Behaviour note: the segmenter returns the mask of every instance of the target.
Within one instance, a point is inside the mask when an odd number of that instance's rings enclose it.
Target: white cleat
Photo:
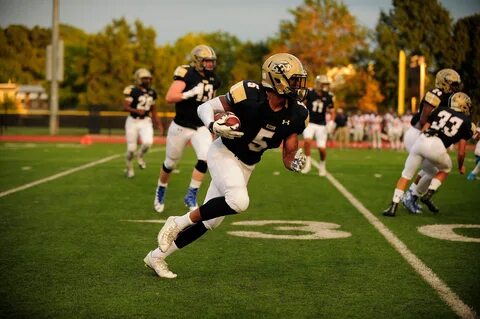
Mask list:
[[[126,171],[126,177],[129,178],[133,178],[135,175],[133,168],[127,168]]]
[[[145,160],[141,157],[138,157],[137,160],[138,165],[140,169],[144,169],[146,168],[146,164]]]
[[[178,216],[170,216],[166,221],[164,225],[160,231],[157,238],[160,250],[163,252],[167,251],[182,229],[176,224],[175,219]]]
[[[306,174],[310,172],[311,168],[311,165],[310,164],[306,164],[305,166],[301,171],[302,174]]]
[[[155,194],[154,204],[154,208],[158,213],[162,213],[163,212],[165,207],[164,203],[165,197],[166,188],[161,186],[157,186]]]
[[[146,266],[154,270],[159,277],[171,279],[178,277],[176,276],[178,275],[172,272],[168,269],[168,265],[164,259],[162,258],[156,258],[152,256],[152,251],[150,251],[146,256],[144,259],[144,262]]]
[[[324,177],[325,177],[327,173],[325,169],[319,169],[319,176]]]

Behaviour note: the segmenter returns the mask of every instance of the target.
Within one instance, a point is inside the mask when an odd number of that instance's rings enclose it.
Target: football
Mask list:
[[[240,127],[240,119],[232,112],[223,112],[219,113],[214,114],[214,120],[216,121],[222,118],[225,124],[225,125],[230,127],[234,130],[238,130]]]

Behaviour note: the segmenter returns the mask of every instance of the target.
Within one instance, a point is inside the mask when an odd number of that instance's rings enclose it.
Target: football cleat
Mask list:
[[[325,177],[327,173],[326,168],[325,162],[320,162],[319,167],[319,176],[324,177]]]
[[[161,186],[157,186],[155,194],[154,205],[155,210],[159,213],[162,213],[164,210],[164,204],[166,189],[166,187]]]
[[[146,163],[144,159],[142,158],[144,157],[138,157],[137,160],[138,165],[140,169],[145,169],[146,167]]]
[[[472,172],[470,172],[467,177],[467,180],[472,181],[475,179],[476,175]]]
[[[432,199],[431,199],[435,191],[431,189],[429,189],[425,195],[421,197],[421,202],[425,204],[431,212],[436,213],[440,212],[439,211],[439,208],[433,203]]]
[[[397,208],[398,208],[398,203],[392,202],[388,208],[387,209],[383,211],[383,215],[389,217],[395,217]]]
[[[134,169],[132,168],[127,168],[125,172],[127,178],[133,178],[135,176]]]
[[[408,190],[404,195],[402,199],[402,204],[407,211],[412,214],[421,214],[421,208],[418,206],[417,201],[418,197],[414,195],[413,195],[411,190]]]
[[[150,251],[146,256],[144,259],[144,262],[146,266],[154,270],[159,277],[171,279],[175,278],[178,276],[176,274],[172,272],[168,269],[168,265],[163,258],[156,258],[152,256],[152,251]]]
[[[185,204],[189,209],[191,211],[197,208],[198,208],[197,199],[198,188],[194,188],[190,187],[189,186],[188,191],[184,198],[184,202]]]
[[[182,229],[176,224],[175,219],[178,216],[170,216],[166,221],[164,225],[160,231],[157,238],[159,247],[162,252],[166,252],[173,242],[175,240]]]

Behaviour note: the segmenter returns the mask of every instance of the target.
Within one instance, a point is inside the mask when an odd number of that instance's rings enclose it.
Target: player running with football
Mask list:
[[[306,106],[309,111],[310,121],[303,134],[304,138],[304,144],[306,159],[306,164],[301,173],[307,174],[311,169],[311,145],[313,142],[313,137],[315,137],[320,156],[319,169],[319,176],[326,176],[326,147],[328,134],[326,126],[326,114],[329,113],[333,121],[335,119],[334,100],[334,95],[329,91],[330,81],[326,75],[318,75],[315,79],[315,85],[314,89],[309,89],[306,96],[305,103]]]
[[[162,135],[163,127],[158,120],[155,103],[157,96],[156,91],[150,87],[152,82],[152,75],[146,68],[140,68],[134,73],[135,85],[127,86],[124,90],[125,99],[124,102],[124,110],[130,113],[126,120],[125,127],[127,148],[126,157],[126,175],[129,179],[135,176],[133,165],[133,160],[136,154],[138,166],[142,169],[146,168],[144,156],[147,152],[153,143],[153,135],[154,137],[153,127],[157,128]],[[140,148],[137,153],[137,145],[139,135],[141,140]]]
[[[248,181],[256,165],[261,159],[262,154],[268,149],[277,148],[283,143],[283,163],[287,169],[297,172],[301,171],[305,163],[305,156],[298,146],[298,135],[302,133],[308,123],[308,111],[300,101],[304,98],[306,91],[306,72],[301,63],[295,56],[285,53],[279,53],[268,58],[262,66],[262,82],[243,81],[233,85],[227,94],[206,102],[198,108],[198,113],[204,124],[219,137],[212,144],[208,152],[208,167],[212,179],[203,205],[196,209],[182,216],[170,216],[158,235],[159,248],[148,253],[144,260],[145,264],[154,270],[160,277],[173,278],[177,276],[169,270],[165,260],[167,256],[191,243],[220,224],[226,215],[236,214],[244,211],[249,207]],[[229,116],[222,116],[214,122],[214,113],[231,111],[240,119],[241,131],[237,131],[225,124]]]
[[[411,127],[405,132],[404,139],[404,143],[406,150],[410,153],[412,147],[419,136],[421,128],[425,125],[430,114],[434,109],[442,106],[448,108],[448,102],[451,95],[460,90],[461,84],[460,76],[454,69],[443,69],[436,73],[435,87],[427,92],[421,102],[419,112],[414,115],[411,121]],[[417,201],[427,190],[433,177],[438,171],[433,164],[427,160],[422,163],[421,170],[415,180],[411,185],[402,200],[403,206],[411,213],[416,214],[421,213],[421,209]],[[431,200],[422,197],[421,201],[433,212],[438,212],[439,210]]]
[[[213,49],[206,45],[198,45],[191,52],[191,64],[179,66],[174,73],[174,80],[166,94],[166,103],[175,103],[176,114],[168,129],[166,144],[166,156],[161,169],[155,193],[154,204],[155,210],[160,213],[164,211],[164,204],[167,187],[173,170],[180,159],[186,145],[190,141],[196,154],[197,162],[193,170],[189,187],[184,198],[184,203],[191,210],[197,208],[197,194],[207,170],[207,151],[212,141],[212,136],[198,116],[197,111],[198,106],[214,97],[216,91],[220,85],[220,81],[214,72],[216,65],[216,55]]]
[[[427,191],[422,198],[430,201],[433,195],[445,180],[452,168],[452,162],[450,157],[447,152],[449,146],[459,142],[457,160],[460,174],[465,174],[465,168],[464,163],[466,143],[472,137],[476,129],[470,118],[471,110],[471,99],[464,93],[458,92],[450,97],[449,107],[441,106],[436,108],[430,115],[427,122],[422,129],[422,132],[416,140],[410,151],[400,178],[397,183],[390,206],[382,214],[391,217],[395,216],[398,205],[410,180],[411,180],[423,161],[428,160],[437,171],[429,186]]]

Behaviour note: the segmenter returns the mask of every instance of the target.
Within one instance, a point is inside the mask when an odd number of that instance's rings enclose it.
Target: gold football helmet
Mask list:
[[[460,84],[461,86],[461,79],[459,74],[455,70],[446,68],[448,69],[443,69],[437,72],[435,82],[435,87],[440,89],[446,93],[453,93],[457,92],[461,89]]]
[[[191,52],[191,60],[194,67],[195,67],[197,71],[201,72],[205,70],[209,71],[213,71],[216,66],[216,55],[214,50],[210,47],[206,45],[197,45]],[[205,61],[213,61],[213,65],[212,67],[208,66],[206,66]]]
[[[137,70],[134,75],[135,83],[139,86],[148,87],[151,83],[152,77],[151,72],[144,68],[141,68]]]
[[[449,100],[450,108],[456,111],[461,112],[467,115],[470,115],[472,106],[470,97],[466,94],[462,92],[457,92],[451,96]]]
[[[315,79],[315,90],[318,91],[323,91],[328,92],[329,90],[330,81],[327,75],[317,75],[317,76]]]
[[[279,53],[271,56],[265,61],[262,67],[262,86],[273,89],[278,95],[286,95],[301,102],[305,98],[306,92],[306,82],[307,74],[298,58],[288,53]]]

